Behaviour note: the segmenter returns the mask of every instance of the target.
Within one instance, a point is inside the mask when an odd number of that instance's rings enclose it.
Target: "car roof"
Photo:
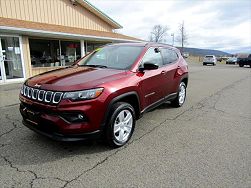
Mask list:
[[[175,48],[172,46],[167,44],[152,42],[131,42],[129,43],[122,43],[108,44],[108,46],[136,46],[151,47],[168,47],[176,49],[177,48]]]

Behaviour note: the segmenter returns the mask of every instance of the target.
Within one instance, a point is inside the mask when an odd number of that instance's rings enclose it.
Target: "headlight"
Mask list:
[[[98,89],[93,89],[80,91],[70,92],[66,92],[63,97],[63,99],[68,99],[76,101],[81,100],[93,99],[96,98],[101,95],[101,92],[102,94],[104,88],[96,88]]]

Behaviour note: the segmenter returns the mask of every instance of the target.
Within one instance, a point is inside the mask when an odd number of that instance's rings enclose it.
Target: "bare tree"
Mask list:
[[[155,25],[152,30],[150,34],[149,39],[152,42],[163,42],[166,36],[167,36],[167,31],[170,29],[166,26],[159,25]]]
[[[176,40],[181,43],[181,52],[183,55],[184,49],[184,45],[188,43],[188,36],[186,32],[185,27],[184,20],[179,26],[179,35],[178,35]]]

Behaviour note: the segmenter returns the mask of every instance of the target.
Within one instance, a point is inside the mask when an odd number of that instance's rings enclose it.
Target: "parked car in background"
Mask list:
[[[218,62],[222,62],[222,57],[216,57],[216,58]]]
[[[206,55],[203,60],[203,65],[211,64],[211,65],[215,66],[217,61],[216,57],[213,55]]]
[[[35,76],[26,80],[20,91],[20,111],[23,118],[23,124],[34,131],[38,133],[53,139],[63,141],[77,141],[102,135],[111,146],[116,147],[124,146],[132,136],[134,130],[136,119],[138,119],[146,112],[151,110],[166,101],[170,101],[172,106],[176,107],[180,107],[184,104],[186,97],[186,90],[188,82],[188,67],[179,50],[173,47],[167,45],[155,43],[125,43],[107,45],[92,52],[81,59],[71,66],[52,71]]]
[[[237,62],[237,57],[233,57],[229,58],[226,62],[226,64],[236,64]]]
[[[222,56],[221,58],[222,60],[226,60],[230,58],[231,57],[226,56]]]
[[[251,68],[251,54],[246,54],[248,55],[241,55],[237,58],[237,62],[241,68],[242,67],[245,65],[249,65]]]
[[[183,52],[183,56],[184,58],[188,58],[189,56],[189,52]]]

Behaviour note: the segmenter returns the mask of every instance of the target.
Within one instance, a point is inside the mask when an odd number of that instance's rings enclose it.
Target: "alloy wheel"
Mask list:
[[[185,85],[181,83],[180,85],[179,98],[179,104],[182,105],[184,103],[186,95],[186,89]]]
[[[113,131],[115,139],[122,143],[126,142],[128,139],[132,130],[133,124],[133,118],[132,113],[128,110],[122,110],[117,116],[115,119]]]

